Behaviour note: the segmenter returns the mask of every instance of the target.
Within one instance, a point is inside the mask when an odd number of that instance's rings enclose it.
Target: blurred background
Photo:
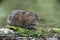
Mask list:
[[[60,0],[0,0],[0,27],[4,27],[8,24],[7,23],[6,21],[8,16],[10,12],[17,9],[22,10],[35,12],[38,16],[39,15],[40,18],[43,18],[39,21],[40,25],[37,26],[45,28],[52,27],[60,27]]]

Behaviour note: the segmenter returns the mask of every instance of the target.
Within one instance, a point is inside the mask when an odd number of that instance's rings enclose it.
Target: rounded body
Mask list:
[[[16,26],[24,28],[32,28],[35,24],[36,26],[36,24],[39,19],[37,15],[31,12],[28,12],[20,10],[16,10],[12,11],[9,15],[7,20],[7,24],[11,26]]]

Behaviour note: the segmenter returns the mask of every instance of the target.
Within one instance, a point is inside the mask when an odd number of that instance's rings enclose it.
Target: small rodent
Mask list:
[[[13,11],[8,15],[7,22],[8,25],[13,26],[25,28],[34,28],[32,27],[36,25],[38,20],[39,20],[39,16],[32,12],[28,12],[21,10],[15,10]]]

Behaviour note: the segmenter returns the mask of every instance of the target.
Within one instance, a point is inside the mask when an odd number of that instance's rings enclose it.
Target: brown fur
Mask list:
[[[38,20],[39,19],[37,15],[31,12],[27,12],[19,10],[15,10],[10,13],[12,14],[9,14],[7,21],[8,25],[15,26],[17,26],[25,28],[31,28],[35,25]]]

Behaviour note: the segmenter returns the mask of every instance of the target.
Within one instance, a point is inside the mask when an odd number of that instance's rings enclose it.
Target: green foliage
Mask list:
[[[6,28],[10,29],[11,28],[15,30],[17,30],[17,27],[7,25]]]
[[[10,29],[11,27],[17,31],[19,35],[19,36],[30,37],[45,37],[43,38],[52,37],[56,37],[60,36],[60,28],[50,28],[46,29],[42,28],[38,30],[38,28],[36,31],[32,30],[30,30],[18,27],[10,26],[8,26],[6,27]],[[39,32],[39,30],[40,30],[40,31]]]
[[[40,37],[40,36],[42,33],[42,31],[39,31],[35,30],[37,31],[31,30],[30,30],[18,27],[11,26],[7,25],[6,27],[9,29],[12,28],[17,31],[19,36],[23,36],[27,37],[31,36],[29,37]]]
[[[49,29],[44,29],[42,36],[45,38],[50,37],[55,37],[55,38],[60,36],[60,28],[47,28]]]

